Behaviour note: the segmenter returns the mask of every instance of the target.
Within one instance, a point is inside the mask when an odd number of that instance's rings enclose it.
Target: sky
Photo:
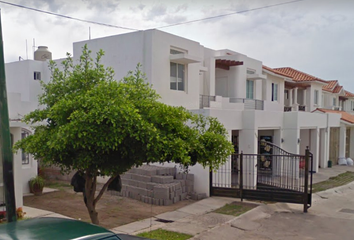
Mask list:
[[[203,46],[214,49],[230,49],[262,61],[264,65],[274,68],[279,67],[292,67],[325,80],[339,80],[340,84],[347,90],[354,93],[354,0],[304,0],[295,2],[293,0],[114,0],[6,0],[0,2],[5,58],[5,62],[18,61],[20,56],[24,59],[33,59],[33,46],[47,46],[53,55],[53,59],[64,58],[67,52],[72,53],[72,43],[89,39],[90,34],[92,39],[131,32],[138,30],[157,29],[199,42]],[[4,2],[12,3],[76,18],[119,26],[136,30],[109,27],[67,19],[5,4]],[[226,16],[180,25],[170,26],[168,25],[217,16],[231,14]],[[285,3],[277,6],[265,7]]]

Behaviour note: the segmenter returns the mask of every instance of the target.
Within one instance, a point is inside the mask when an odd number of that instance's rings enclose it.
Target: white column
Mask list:
[[[346,142],[346,126],[343,124],[342,123],[340,127],[339,140],[339,159],[341,158],[345,158]]]
[[[251,189],[255,188],[255,187],[257,183],[257,155],[249,155],[243,157],[243,187],[246,188]],[[245,154],[256,154],[258,151],[258,131],[255,129],[244,129],[239,131],[239,137],[240,143],[239,141],[240,151],[241,151]]]
[[[322,128],[321,130],[320,128],[320,133],[319,137],[320,141],[319,154],[319,164],[320,168],[326,168],[328,164],[328,149],[329,147],[327,145],[327,128]]]
[[[307,108],[306,97],[307,91],[305,88],[303,91],[303,105],[305,106],[305,110],[308,111],[310,110],[306,109]]]
[[[297,86],[294,90],[294,104],[298,104],[297,97],[298,93],[298,89]]]
[[[323,148],[325,160],[323,161],[325,161],[325,165],[323,166],[328,167],[328,162],[330,159],[329,148],[330,150],[330,127],[327,127],[325,130],[325,137],[324,150]]]
[[[20,150],[16,152],[18,153],[14,153],[13,158],[14,181],[15,193],[16,204],[16,208],[24,206],[23,205],[23,184],[27,184],[28,186],[28,183],[23,183],[22,172],[22,154]],[[15,128],[11,128],[10,131],[12,135],[13,133],[13,141],[14,143],[20,140],[21,140],[21,127],[17,127]]]
[[[350,142],[349,147],[350,151],[349,154],[350,158],[354,159],[354,127],[351,127],[350,130]]]
[[[318,128],[310,130],[311,137],[310,148],[311,153],[312,151],[313,157],[313,171],[318,172],[319,164],[319,141],[319,129]],[[311,167],[308,168],[311,169]]]
[[[258,154],[258,129],[256,126],[256,119],[255,111],[244,111],[242,121],[243,119],[243,129],[239,131],[239,150],[246,154]],[[243,178],[243,182],[244,188],[251,188],[251,189],[255,187],[257,183],[257,158],[250,156],[245,156],[243,160],[243,171],[244,169]]]
[[[292,106],[293,102],[293,96],[292,98],[293,94],[293,89],[289,89],[289,106]]]

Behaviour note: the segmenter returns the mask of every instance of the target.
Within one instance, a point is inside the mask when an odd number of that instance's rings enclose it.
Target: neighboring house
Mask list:
[[[332,129],[353,129],[340,112],[331,107],[342,107],[354,111],[354,95],[340,88],[334,82],[323,80],[291,68],[278,68],[274,69],[264,66],[262,62],[239,53],[228,49],[218,50],[209,49],[194,41],[157,30],[147,30],[73,43],[73,59],[78,59],[85,43],[94,54],[101,49],[105,50],[105,55],[102,59],[102,63],[106,66],[111,66],[115,72],[117,80],[122,79],[130,71],[134,70],[138,63],[142,63],[142,71],[146,73],[147,80],[161,97],[161,101],[167,104],[175,106],[182,106],[193,112],[217,118],[227,129],[229,137],[238,153],[258,153],[258,140],[265,139],[270,141],[289,152],[303,155],[308,145],[314,157],[314,171],[327,167],[327,161],[332,157],[337,159],[343,155],[336,155],[330,147],[334,134]],[[13,90],[18,99],[12,99],[12,105],[16,105],[20,98],[22,103],[28,101],[36,105],[36,89],[29,93],[25,92],[39,87],[32,85],[38,82],[28,76],[35,71],[40,71],[42,78],[49,79],[49,70],[44,66],[46,62],[31,61],[9,63],[19,67],[23,63],[33,66],[17,68],[17,72],[27,72],[22,76],[7,76],[7,82],[11,81],[15,77],[27,83],[19,93]],[[195,191],[209,194],[209,168],[204,169],[200,164],[190,168],[190,172],[194,174]],[[239,164],[237,158],[230,159],[218,170],[230,174],[227,179],[219,180],[226,184],[230,184],[234,179],[234,175]],[[354,148],[354,141],[350,141],[347,146],[340,145],[340,150]],[[17,112],[23,115],[25,111],[21,112],[12,110],[12,118],[19,118]],[[42,65],[43,69],[35,70],[36,64]],[[343,134],[341,130],[341,134],[338,141],[343,142]],[[325,106],[330,107],[332,111],[324,110]],[[331,106],[329,98],[333,98]],[[353,157],[354,152],[347,155]],[[256,169],[255,163],[252,168]]]
[[[41,51],[48,55],[48,51],[43,47],[41,47],[35,52],[36,60],[27,60],[9,63],[5,65],[6,80],[7,88],[8,103],[10,123],[10,130],[12,142],[14,143],[32,133],[31,127],[21,121],[22,117],[26,114],[38,108],[38,96],[41,92],[40,80],[48,82],[50,78],[50,73],[48,67],[48,62],[46,57],[42,58]],[[15,188],[16,206],[19,207],[23,205],[23,201],[22,198],[23,194],[29,193],[29,179],[37,175],[37,161],[32,158],[32,156],[22,151],[19,151],[14,154],[14,182]]]

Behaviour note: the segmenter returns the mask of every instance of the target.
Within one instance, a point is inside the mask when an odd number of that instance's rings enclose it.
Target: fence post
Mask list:
[[[242,202],[243,200],[243,151],[241,151],[240,158],[240,175],[239,173],[240,179],[239,183],[240,187],[239,185],[240,191],[240,197]]]
[[[305,152],[305,170],[304,189],[304,207],[303,212],[306,213],[308,209],[308,193],[309,177],[308,179],[309,171],[309,157],[310,159],[309,149],[307,145]]]

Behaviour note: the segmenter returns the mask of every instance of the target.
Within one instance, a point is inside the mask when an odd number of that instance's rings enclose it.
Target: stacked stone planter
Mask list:
[[[165,167],[146,165],[144,165],[137,168],[133,168],[121,176],[122,182],[122,190],[118,195],[138,200],[150,204],[167,206],[186,199],[188,194],[189,195],[193,194],[194,190],[194,175],[188,174],[177,173],[176,168],[172,167]]]

